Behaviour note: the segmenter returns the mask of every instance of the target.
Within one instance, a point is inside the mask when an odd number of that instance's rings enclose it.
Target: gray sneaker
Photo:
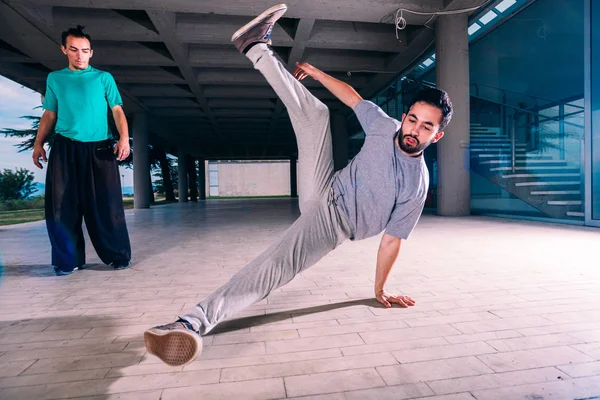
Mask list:
[[[280,4],[270,8],[236,31],[232,37],[231,40],[241,53],[245,53],[251,44],[262,43],[271,44],[270,36],[275,23],[287,10],[287,6],[284,4]]]
[[[175,322],[161,326],[157,326],[144,332],[144,340],[147,351],[151,354],[154,355],[170,366],[182,366],[191,362],[198,356],[202,349],[202,339],[199,333],[195,331],[190,323],[180,318]]]

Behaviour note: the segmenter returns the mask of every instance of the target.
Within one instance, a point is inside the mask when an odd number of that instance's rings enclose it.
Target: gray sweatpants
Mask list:
[[[199,327],[200,334],[204,335],[214,328],[218,323],[268,296],[270,292],[290,282],[295,276],[313,265],[347,239],[351,234],[347,219],[336,205],[331,183],[333,176],[333,155],[328,108],[308,91],[301,83],[297,81],[275,57],[266,44],[257,44],[246,54],[255,66],[265,77],[286,107],[296,135],[298,150],[298,178],[301,215],[275,243],[236,274],[228,282],[201,301],[192,312],[182,317]]]

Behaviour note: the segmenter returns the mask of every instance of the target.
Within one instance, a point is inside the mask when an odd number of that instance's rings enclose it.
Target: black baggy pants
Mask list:
[[[52,265],[68,271],[85,264],[85,245],[82,228],[82,220],[84,216],[86,226],[93,245],[99,257],[105,264],[116,263],[127,264],[131,258],[131,248],[125,219],[118,166],[110,141],[90,142],[79,142],[57,135],[50,152],[45,191],[45,214],[47,228],[52,248]]]

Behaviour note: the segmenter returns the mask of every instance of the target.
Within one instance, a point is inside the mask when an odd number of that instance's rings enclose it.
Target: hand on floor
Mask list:
[[[381,291],[375,295],[378,302],[382,303],[386,308],[390,308],[395,303],[399,305],[404,308],[415,305],[415,301],[408,296],[398,295],[393,295],[385,291]]]

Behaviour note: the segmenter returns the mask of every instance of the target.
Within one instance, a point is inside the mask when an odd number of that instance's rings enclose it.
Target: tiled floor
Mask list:
[[[145,353],[141,333],[152,325],[171,321],[224,281],[278,236],[296,218],[296,206],[288,200],[228,201],[155,207],[149,210],[129,211],[127,215],[135,256],[133,269],[115,272],[101,265],[89,245],[90,268],[67,277],[54,277],[49,266],[49,244],[43,222],[0,228],[0,260],[4,265],[0,286],[0,399],[229,399],[387,399],[486,400],[599,399],[600,391],[600,230],[496,219],[423,217],[412,237],[404,243],[388,288],[413,296],[418,305],[409,309],[382,309],[372,300],[374,269],[379,238],[346,243],[294,281],[206,337],[203,355],[185,368],[169,368]]]

